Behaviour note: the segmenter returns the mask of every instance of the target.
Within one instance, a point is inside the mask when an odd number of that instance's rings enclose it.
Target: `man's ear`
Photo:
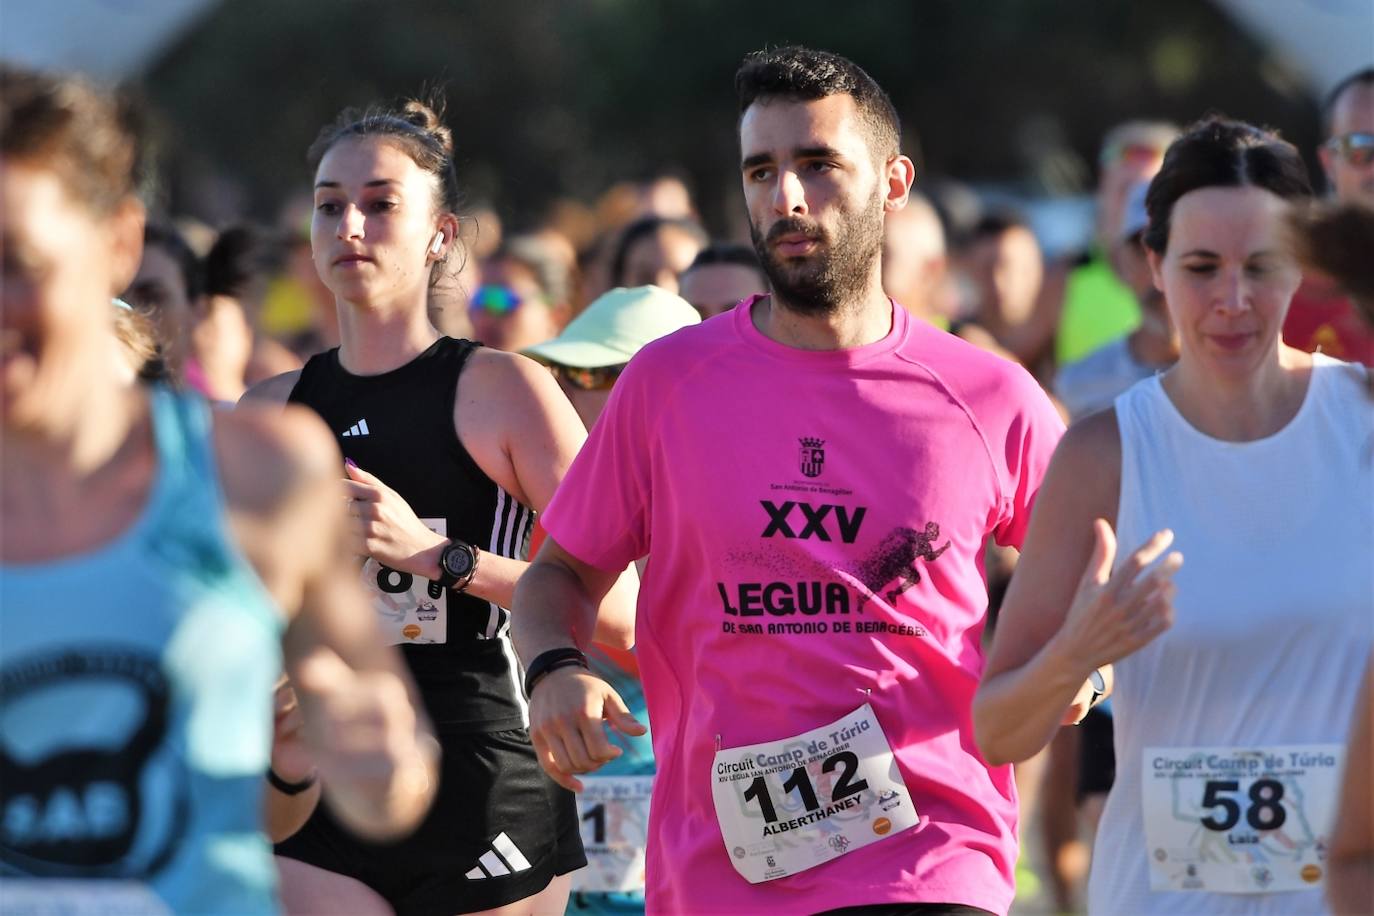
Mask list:
[[[886,161],[883,178],[886,183],[886,192],[884,198],[884,210],[889,212],[899,210],[905,207],[915,178],[915,166],[911,159],[904,155],[899,154]]]

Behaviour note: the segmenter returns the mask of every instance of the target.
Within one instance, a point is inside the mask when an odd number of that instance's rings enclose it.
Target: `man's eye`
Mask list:
[[[772,178],[773,172],[771,168],[760,168],[747,173],[749,181],[757,183],[766,181]]]

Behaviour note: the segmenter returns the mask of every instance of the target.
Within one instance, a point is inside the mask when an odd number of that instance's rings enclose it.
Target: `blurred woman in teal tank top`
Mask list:
[[[374,634],[375,623],[349,578],[333,575],[346,558],[339,458],[327,430],[304,412],[211,414],[200,399],[128,383],[109,298],[128,283],[140,260],[144,210],[133,195],[136,149],[125,112],[80,82],[0,67],[0,419],[6,455],[0,470],[0,869],[5,903],[25,909],[258,913],[275,911],[275,873],[260,814],[271,745],[273,688],[284,661],[301,699],[306,744],[333,805],[350,827],[371,837],[392,837],[416,824],[433,795],[435,755],[428,725],[416,716],[407,677]]]

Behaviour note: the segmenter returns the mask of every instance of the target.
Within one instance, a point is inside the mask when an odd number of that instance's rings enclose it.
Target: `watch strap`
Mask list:
[[[559,668],[576,665],[589,670],[589,665],[586,655],[575,647],[564,647],[545,651],[534,658],[526,670],[525,685],[525,693],[528,698],[540,679],[549,673]]]
[[[283,794],[290,796],[300,795],[314,785],[318,779],[318,774],[314,771],[302,781],[293,783],[286,780],[278,774],[269,766],[266,775],[268,781],[275,789]]]

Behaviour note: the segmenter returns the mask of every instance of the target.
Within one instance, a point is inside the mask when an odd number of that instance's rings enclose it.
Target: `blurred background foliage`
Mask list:
[[[671,171],[687,178],[709,227],[724,233],[738,221],[733,71],[748,50],[795,42],[829,48],[858,60],[889,91],[905,123],[907,148],[924,176],[956,176],[963,181],[995,184],[1029,196],[1075,194],[1091,188],[1096,148],[1106,128],[1128,117],[1160,117],[1186,122],[1212,109],[1271,124],[1308,152],[1318,137],[1313,88],[1213,4],[1189,0],[1089,2],[1085,0],[1009,0],[835,3],[831,0],[749,3],[726,0],[521,0],[440,3],[421,0],[226,0],[208,11],[146,70],[137,83],[153,107],[164,169],[163,204],[217,224],[242,215],[272,219],[288,196],[309,186],[304,153],[318,131],[344,107],[398,99],[435,87],[446,97],[462,180],[472,199],[492,202],[514,225],[536,223],[558,196],[591,202],[614,181]]]

